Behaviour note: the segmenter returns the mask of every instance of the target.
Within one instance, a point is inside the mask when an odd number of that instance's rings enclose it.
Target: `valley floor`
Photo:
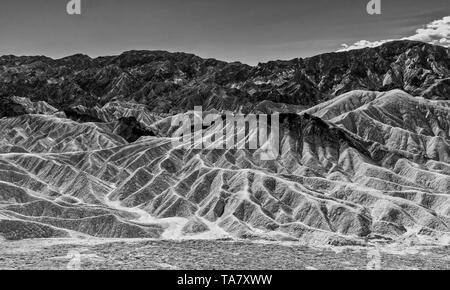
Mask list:
[[[400,244],[387,245],[376,247],[315,248],[290,244],[261,243],[241,241],[226,241],[194,240],[172,241],[138,240],[108,240],[90,239],[86,240],[60,239],[50,239],[46,240],[27,240],[15,242],[0,241],[0,269],[137,269],[159,270],[163,269],[184,270],[246,270],[250,269],[259,270],[286,270],[377,269],[450,269],[450,247],[406,247]]]

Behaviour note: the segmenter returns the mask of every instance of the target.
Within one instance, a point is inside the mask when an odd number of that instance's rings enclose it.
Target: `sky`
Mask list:
[[[367,0],[218,0],[82,0],[82,15],[67,15],[66,10],[67,0],[0,0],[0,55],[10,54],[19,55],[43,55],[58,58],[81,52],[92,57],[119,54],[128,50],[163,50],[193,53],[205,58],[214,58],[227,61],[240,61],[251,65],[272,60],[312,56],[319,53],[377,45],[386,40],[408,38],[450,45],[450,16],[450,0],[381,0],[382,15],[369,15],[366,11]]]

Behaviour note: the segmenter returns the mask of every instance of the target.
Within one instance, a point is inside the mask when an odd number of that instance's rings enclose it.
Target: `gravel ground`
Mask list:
[[[16,242],[0,241],[0,269],[156,269],[209,270],[213,269],[240,270],[268,270],[287,269],[291,270],[366,269],[450,269],[450,247],[411,247],[407,248],[397,245],[363,248],[316,248],[287,244],[258,243],[235,241],[207,241],[195,240],[173,241],[135,240],[125,241],[121,240],[31,240]]]

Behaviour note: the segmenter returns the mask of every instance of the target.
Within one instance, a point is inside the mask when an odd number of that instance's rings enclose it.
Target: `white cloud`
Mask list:
[[[436,20],[426,25],[422,28],[417,29],[415,34],[411,36],[399,39],[402,40],[412,40],[426,42],[431,44],[438,45],[446,47],[450,47],[450,16],[447,16],[439,20]],[[351,45],[343,44],[341,48],[337,51],[346,51],[350,50],[363,48],[368,47],[375,47],[383,44],[387,42],[393,41],[396,39],[389,39],[387,40],[372,41],[362,40],[358,41]]]

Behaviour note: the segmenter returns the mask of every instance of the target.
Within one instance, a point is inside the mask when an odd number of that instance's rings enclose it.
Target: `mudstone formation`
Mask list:
[[[448,49],[419,42],[397,41],[374,48],[325,54],[309,58],[265,63],[256,66],[205,59],[189,54],[157,51],[133,51],[117,56],[94,58],[78,55],[56,60],[45,57],[0,56],[0,239],[13,240],[32,238],[77,237],[177,239],[182,238],[234,238],[283,240],[335,245],[358,245],[370,241],[424,240],[433,243],[450,244],[450,53]],[[279,155],[275,160],[261,160],[260,150],[214,149],[186,149],[173,146],[172,135],[179,128],[173,125],[172,119],[183,114],[192,115],[194,106],[202,106],[204,113],[280,114]],[[203,127],[204,133],[213,135],[214,127]]]

